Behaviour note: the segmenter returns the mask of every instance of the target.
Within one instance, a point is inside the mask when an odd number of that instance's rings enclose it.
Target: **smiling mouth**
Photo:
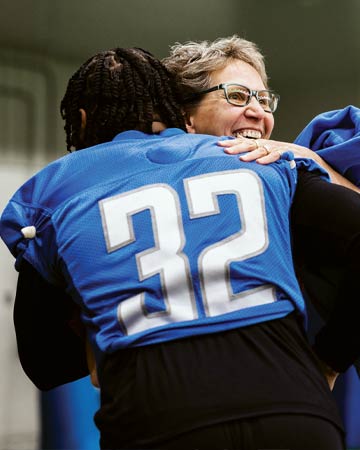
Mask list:
[[[235,138],[242,137],[253,139],[260,139],[262,136],[260,131],[256,130],[249,129],[246,129],[242,130],[236,131],[232,134]]]

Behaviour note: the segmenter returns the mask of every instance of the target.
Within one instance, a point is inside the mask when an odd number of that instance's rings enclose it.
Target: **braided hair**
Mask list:
[[[90,58],[76,71],[69,81],[65,95],[62,100],[60,107],[61,115],[65,122],[66,142],[68,151],[77,150],[112,140],[120,132],[132,129],[138,130],[148,133],[152,133],[152,123],[156,114],[167,127],[175,127],[186,130],[185,124],[181,108],[182,97],[174,79],[160,61],[155,58],[151,53],[139,48],[115,48],[107,51],[101,52]],[[86,111],[86,125],[85,130],[81,130],[81,108]]]

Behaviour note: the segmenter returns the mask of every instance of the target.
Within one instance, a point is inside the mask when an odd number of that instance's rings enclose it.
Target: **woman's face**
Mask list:
[[[205,94],[199,104],[187,113],[187,128],[189,133],[206,134],[220,136],[224,135],[237,137],[241,136],[259,139],[259,138],[268,139],[270,136],[274,126],[274,118],[272,113],[265,112],[255,97],[252,97],[248,105],[242,107],[229,104],[226,99],[224,91],[222,89]],[[247,87],[252,90],[262,90],[266,89],[262,80],[258,72],[251,65],[239,60],[237,60],[227,65],[224,69],[218,70],[211,74],[211,83],[209,87],[231,82],[240,84]]]

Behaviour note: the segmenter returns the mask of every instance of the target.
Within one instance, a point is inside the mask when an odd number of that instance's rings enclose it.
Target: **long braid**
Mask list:
[[[186,130],[181,107],[182,98],[173,77],[169,73],[165,67],[147,51],[139,48],[126,49],[122,48],[116,48],[111,50],[99,53],[88,59],[70,79],[60,107],[62,117],[65,121],[66,143],[69,151],[83,148],[112,140],[120,132],[131,129],[135,129],[151,133],[154,115],[157,114],[168,127],[175,127]],[[81,131],[81,108],[85,110],[87,119],[85,130]]]

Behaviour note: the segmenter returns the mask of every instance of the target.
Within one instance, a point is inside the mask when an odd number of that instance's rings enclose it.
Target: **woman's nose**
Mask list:
[[[259,118],[260,119],[264,117],[266,113],[254,95],[252,97],[248,105],[245,106],[246,109],[245,114],[250,116]]]

